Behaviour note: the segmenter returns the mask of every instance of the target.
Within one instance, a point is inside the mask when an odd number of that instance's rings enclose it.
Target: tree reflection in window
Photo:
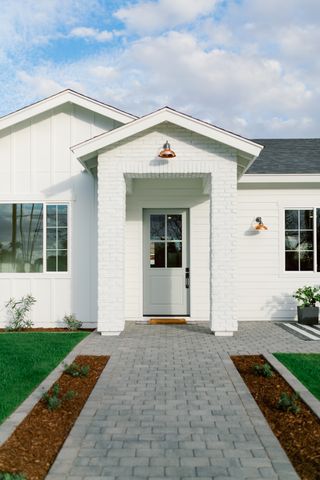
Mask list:
[[[4,272],[8,273],[13,272],[21,273],[34,272],[42,272],[43,268],[43,204],[25,203],[23,204],[0,204],[0,272]]]

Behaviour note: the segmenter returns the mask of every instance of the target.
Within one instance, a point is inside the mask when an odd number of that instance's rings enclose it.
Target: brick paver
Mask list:
[[[182,326],[148,326],[128,324],[120,337],[103,337],[94,334],[83,346],[83,354],[110,354],[111,358],[48,475],[46,480],[181,479],[271,479],[292,480],[298,477],[230,360],[229,354],[258,353],[268,351],[320,352],[320,342],[307,342],[299,339],[272,323],[240,323],[239,332],[232,338],[213,337],[206,324]]]

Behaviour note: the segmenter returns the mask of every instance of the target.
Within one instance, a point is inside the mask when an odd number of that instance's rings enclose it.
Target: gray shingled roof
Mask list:
[[[264,148],[253,164],[246,173],[251,174],[320,174],[320,138],[318,139],[254,139],[253,141],[264,146]]]

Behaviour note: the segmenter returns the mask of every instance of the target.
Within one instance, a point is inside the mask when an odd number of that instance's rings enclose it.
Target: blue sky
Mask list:
[[[320,69],[319,51],[320,39],[320,0],[197,0],[125,0],[121,1],[91,0],[0,0],[0,116],[66,88],[71,88],[138,115],[147,113],[164,105],[168,105],[233,131],[251,137],[319,137]]]

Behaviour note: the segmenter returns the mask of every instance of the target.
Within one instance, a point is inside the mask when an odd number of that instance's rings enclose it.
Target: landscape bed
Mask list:
[[[268,378],[258,375],[254,371],[255,365],[263,365],[267,363],[263,356],[247,355],[249,356],[232,356],[231,358],[269,424],[273,432],[278,439],[294,467],[302,480],[319,480],[320,464],[320,423],[318,418],[301,399],[297,400],[300,411],[296,413],[280,410],[278,406],[280,396],[283,392],[291,396],[295,393],[279,373],[273,370],[273,375]]]
[[[88,376],[81,376],[73,377],[64,372],[56,382],[59,386],[59,398],[65,396],[71,391],[75,392],[75,396],[62,402],[59,408],[50,411],[43,399],[38,402],[24,420],[19,425],[11,436],[0,448],[0,472],[20,473],[24,474],[27,480],[44,480],[50,468],[97,381],[109,359],[109,356],[79,356],[73,361],[80,366],[89,366]],[[53,385],[48,393],[53,394]]]
[[[73,348],[89,334],[89,332],[76,332],[46,333],[30,331],[26,332],[20,332],[0,333],[0,391],[2,392],[0,406],[0,423],[16,409],[27,397],[48,375],[66,356]]]

